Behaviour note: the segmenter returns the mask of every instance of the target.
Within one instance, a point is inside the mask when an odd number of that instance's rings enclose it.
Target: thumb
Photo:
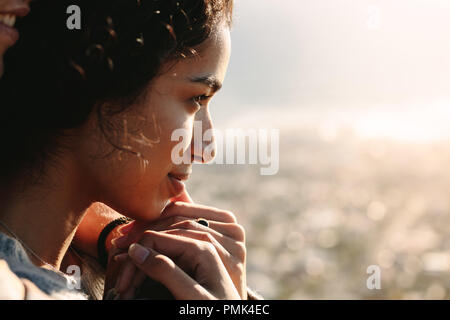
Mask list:
[[[210,293],[187,274],[168,257],[156,251],[151,248],[145,247],[139,244],[132,244],[129,248],[128,253],[131,259],[140,270],[141,270],[149,277],[165,286],[177,300],[195,300],[210,299],[212,298]]]

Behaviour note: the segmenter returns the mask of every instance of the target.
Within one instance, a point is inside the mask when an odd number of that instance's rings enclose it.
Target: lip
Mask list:
[[[17,42],[19,38],[19,33],[16,28],[12,27],[0,22],[0,38],[2,38],[11,46]],[[0,14],[5,15],[13,15],[17,18],[21,18],[27,15],[30,11],[29,5],[21,5],[13,8],[1,9]]]
[[[169,180],[170,184],[170,192],[172,197],[175,197],[181,194],[181,193],[185,191],[186,187],[184,182],[182,181],[186,181],[188,177],[188,175],[180,175],[169,173],[167,176]]]
[[[0,23],[0,38],[6,39],[6,41],[8,41],[10,46],[14,45],[18,40],[19,38],[19,33],[16,28],[10,27],[2,23]]]
[[[11,14],[16,16],[17,17],[21,18],[26,16],[30,11],[30,7],[27,5],[22,5],[24,6],[19,6],[14,8],[6,9],[0,11],[0,14]]]

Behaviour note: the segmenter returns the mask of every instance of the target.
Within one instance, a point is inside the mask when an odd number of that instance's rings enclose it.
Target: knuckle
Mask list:
[[[191,229],[197,229],[198,227],[198,223],[193,220],[186,220],[183,224],[186,228]]]
[[[238,224],[236,224],[232,227],[234,227],[234,231],[236,239],[236,240],[240,241],[245,242],[245,229],[242,225]]]
[[[186,244],[187,248],[186,252],[189,253],[191,253],[195,255],[198,255],[204,250],[203,243],[202,241],[192,240],[190,239]]]
[[[245,265],[244,263],[239,261],[234,261],[236,262],[232,264],[231,268],[231,273],[232,273],[236,275],[241,275],[245,273]]]
[[[198,243],[199,249],[199,250],[201,253],[201,254],[209,256],[214,255],[216,254],[216,250],[213,244],[209,242],[200,242],[202,243]]]
[[[201,240],[205,241],[210,242],[212,243],[215,239],[214,238],[210,233],[206,232],[201,232],[201,235],[200,233]]]
[[[236,254],[235,254],[237,259],[242,262],[245,261],[246,257],[247,250],[245,244],[242,242],[237,242],[236,245],[236,249],[235,249]]]
[[[143,232],[143,236],[148,237],[152,237],[154,235],[154,231],[152,230],[146,230]]]
[[[234,213],[228,210],[224,210],[226,211],[222,211],[223,213],[231,223],[237,223],[237,221],[236,217]]]
[[[144,246],[153,247],[153,243],[154,245],[156,231],[150,230],[145,230],[142,235],[139,239],[138,243],[139,243]]]
[[[174,207],[179,208],[185,208],[191,206],[187,203],[182,201],[178,201],[174,202]]]
[[[224,210],[213,207],[210,207],[209,210],[216,215],[221,217],[222,218],[224,222],[231,223],[237,223],[237,219],[235,214],[232,211],[228,210]]]
[[[163,272],[166,273],[174,270],[175,268],[175,264],[171,259],[166,256],[162,255],[159,254],[154,257],[149,265],[152,270],[150,271],[157,273]]]
[[[245,272],[245,267],[244,263],[239,263],[235,265],[236,272],[239,274],[244,274]]]
[[[142,235],[139,240],[140,243],[144,241],[148,241],[149,239],[153,238],[153,231],[149,230],[147,230],[143,232]]]

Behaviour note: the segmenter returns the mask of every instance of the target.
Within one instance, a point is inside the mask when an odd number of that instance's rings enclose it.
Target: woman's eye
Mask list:
[[[196,105],[196,106],[200,107],[202,106],[204,101],[205,101],[212,97],[211,96],[203,95],[199,95],[201,96],[197,96],[192,99],[192,100]]]

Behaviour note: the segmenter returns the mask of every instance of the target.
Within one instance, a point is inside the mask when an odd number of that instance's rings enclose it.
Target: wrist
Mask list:
[[[112,246],[112,240],[119,237],[123,235],[119,230],[122,227],[126,224],[130,223],[128,220],[127,222],[120,224],[116,226],[112,229],[108,235],[105,240],[105,248],[107,253],[109,254],[109,252]]]
[[[111,247],[111,240],[119,236],[120,234],[118,228],[124,224],[128,223],[132,221],[132,219],[123,216],[112,221],[105,226],[101,232],[98,238],[97,243],[97,251],[99,263],[105,268],[107,264],[108,258],[108,253]]]

